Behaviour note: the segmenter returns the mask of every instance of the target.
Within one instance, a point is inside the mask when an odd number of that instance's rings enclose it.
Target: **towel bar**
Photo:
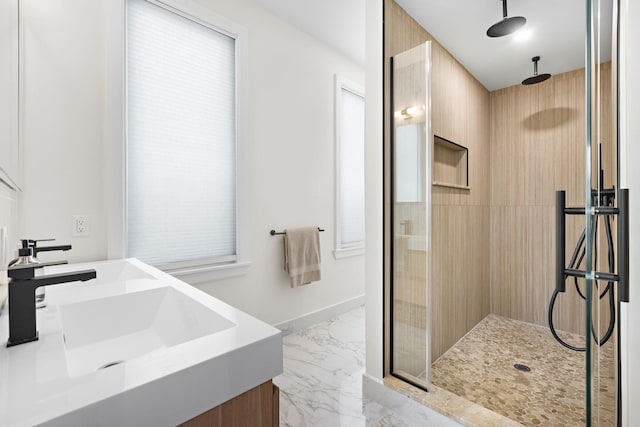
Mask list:
[[[283,235],[286,233],[284,232],[276,232],[276,230],[272,230],[274,229],[270,230],[270,235]],[[325,230],[318,227],[318,231],[320,232],[324,232]]]

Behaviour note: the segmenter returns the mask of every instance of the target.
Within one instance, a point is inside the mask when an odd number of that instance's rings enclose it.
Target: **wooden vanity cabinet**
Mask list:
[[[195,417],[180,425],[186,427],[270,427],[279,425],[279,388],[270,380],[242,394]]]

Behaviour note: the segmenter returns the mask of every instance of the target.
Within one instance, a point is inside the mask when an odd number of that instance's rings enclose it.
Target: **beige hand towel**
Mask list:
[[[318,227],[302,227],[304,228],[289,229],[285,230],[284,241],[284,248],[285,270],[289,275],[291,287],[307,284],[313,281],[319,281],[321,278],[320,265],[321,261],[320,254],[320,244]]]

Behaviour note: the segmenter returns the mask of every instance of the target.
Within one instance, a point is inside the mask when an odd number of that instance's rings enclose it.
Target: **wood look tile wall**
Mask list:
[[[541,325],[547,325],[547,309],[551,295],[555,287],[555,190],[566,190],[567,206],[584,206],[585,184],[585,82],[584,69],[553,76],[544,83],[531,86],[517,85],[490,93],[491,117],[491,215],[491,313]],[[573,286],[568,284],[566,293],[561,295],[555,309],[556,329],[584,334],[584,303],[577,295]],[[602,115],[601,139],[603,146],[603,161],[605,172],[605,185],[610,188],[616,177],[612,113]],[[566,242],[568,262],[584,224],[584,217],[568,217]],[[611,63],[604,63],[602,67],[602,111],[612,112],[611,93]]]
[[[389,72],[390,57],[428,41],[432,41],[432,126],[434,134],[469,148],[469,190],[432,186],[433,215],[432,224],[432,279],[427,312],[431,312],[431,361],[436,359],[489,313],[490,303],[489,268],[490,226],[489,187],[489,92],[430,35],[393,1],[385,1],[385,100],[385,123],[390,123],[389,86]],[[385,189],[385,214],[388,221],[392,207],[388,177],[390,176],[390,127],[385,125],[385,175],[387,179]],[[414,280],[418,273],[405,275],[413,280],[396,284],[399,289],[414,286],[424,286],[424,282]],[[386,223],[386,254],[390,253],[390,224]],[[389,285],[391,278],[390,262],[387,258],[385,284]],[[424,311],[424,303],[418,299],[413,302],[415,312]],[[411,322],[409,318],[397,319],[403,315],[397,311],[395,320]],[[405,280],[399,275],[393,279],[399,282]],[[415,291],[416,296],[422,295],[422,291]],[[407,204],[406,209],[413,209]]]

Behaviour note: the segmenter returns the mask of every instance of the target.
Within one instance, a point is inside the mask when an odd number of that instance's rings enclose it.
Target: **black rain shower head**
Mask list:
[[[526,24],[526,18],[519,16],[507,18],[507,0],[502,0],[503,4],[503,19],[490,27],[487,31],[487,36],[492,37],[501,37],[512,33],[516,31],[520,28]]]
[[[551,77],[551,74],[546,73],[544,74],[538,74],[538,69],[537,64],[540,59],[540,56],[536,56],[531,59],[534,63],[534,75],[522,81],[522,85],[531,85],[543,82]]]

